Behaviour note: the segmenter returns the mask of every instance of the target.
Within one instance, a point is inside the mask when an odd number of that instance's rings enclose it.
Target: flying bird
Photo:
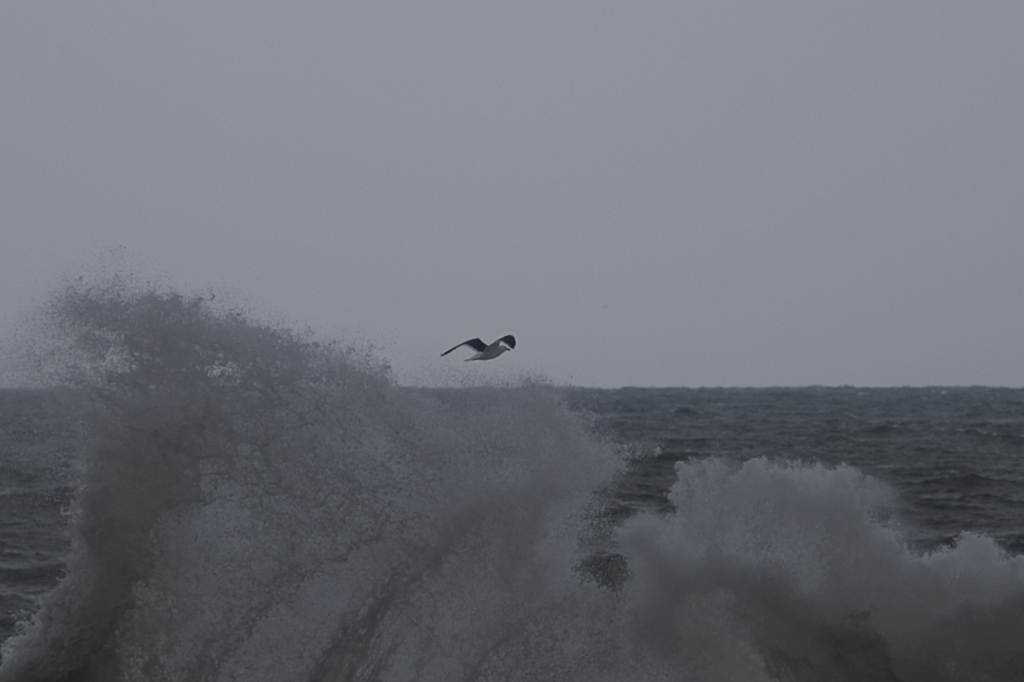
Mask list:
[[[468,340],[453,347],[441,354],[442,357],[462,346],[469,346],[477,353],[472,357],[466,359],[466,361],[477,360],[490,360],[496,358],[505,352],[514,349],[516,345],[516,341],[514,335],[507,335],[490,344],[486,344],[479,338],[475,338]]]

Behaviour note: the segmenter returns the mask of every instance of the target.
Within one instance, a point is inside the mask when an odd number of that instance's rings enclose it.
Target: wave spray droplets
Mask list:
[[[60,680],[385,680],[1003,680],[1022,667],[1019,632],[1024,631],[1024,559],[1006,556],[987,537],[966,537],[955,547],[924,556],[911,553],[886,515],[892,496],[886,486],[855,471],[751,460],[739,466],[714,459],[677,465],[670,513],[641,513],[615,524],[603,512],[626,457],[589,434],[585,418],[568,410],[555,388],[535,386],[430,391],[397,387],[373,356],[252,321],[237,312],[218,312],[201,299],[113,284],[68,289],[51,308],[64,374],[78,385],[90,432],[71,523],[74,542],[66,576],[2,653],[1,681]]]
[[[579,598],[573,571],[579,526],[612,459],[595,448],[552,390],[539,387],[436,395],[396,388],[373,358],[341,347],[314,343],[286,330],[255,324],[235,313],[215,314],[205,301],[171,294],[126,291],[117,285],[66,292],[53,306],[54,323],[65,337],[70,372],[87,388],[92,438],[74,512],[74,545],[67,575],[22,634],[6,643],[0,680],[357,679],[458,679],[482,674],[519,652],[553,645],[558,604]]]

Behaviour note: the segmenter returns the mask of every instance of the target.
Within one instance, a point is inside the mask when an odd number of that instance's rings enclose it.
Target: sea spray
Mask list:
[[[552,670],[552,660],[524,653],[554,647],[571,658],[570,637],[551,638],[547,627],[569,629],[559,611],[585,610],[571,566],[578,560],[578,532],[595,501],[592,492],[616,466],[610,450],[596,446],[553,389],[538,385],[441,393],[400,389],[371,356],[251,321],[237,311],[215,312],[204,298],[128,287],[118,280],[66,290],[52,305],[51,320],[61,336],[49,361],[62,360],[87,405],[90,438],[72,519],[73,545],[66,576],[20,635],[6,642],[0,680],[318,679],[455,679],[494,674],[518,651],[515,677],[529,678],[531,668]]]
[[[36,349],[46,375],[66,386],[86,425],[70,527],[73,543],[64,578],[4,648],[0,681],[333,680],[588,680],[1005,682],[1018,679],[1024,660],[1024,558],[1004,553],[989,537],[969,534],[934,552],[914,551],[906,540],[895,492],[853,467],[787,462],[784,454],[742,462],[715,457],[679,462],[664,483],[669,497],[649,508],[629,503],[630,464],[643,464],[644,447],[615,448],[594,435],[588,418],[569,409],[560,390],[540,384],[436,390],[398,387],[374,354],[260,322],[210,300],[113,280],[70,286],[50,306],[51,331]]]

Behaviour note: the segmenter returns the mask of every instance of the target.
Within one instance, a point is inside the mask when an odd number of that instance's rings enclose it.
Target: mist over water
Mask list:
[[[608,512],[637,452],[596,436],[587,415],[569,408],[560,389],[538,383],[442,390],[401,388],[373,354],[256,321],[242,312],[217,308],[207,299],[113,281],[67,287],[50,305],[48,336],[38,355],[49,377],[69,388],[67,403],[82,415],[87,435],[71,511],[72,544],[65,576],[16,636],[4,642],[0,681],[217,680],[1013,680],[1024,665],[1024,557],[1006,554],[990,537],[969,534],[938,552],[912,552],[893,513],[895,492],[852,467],[799,464],[758,458],[739,463],[718,458],[678,463],[668,511],[637,511],[625,518]]]

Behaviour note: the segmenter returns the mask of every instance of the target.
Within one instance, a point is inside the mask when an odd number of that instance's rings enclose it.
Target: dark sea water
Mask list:
[[[572,389],[531,383],[455,390],[398,387],[373,355],[262,324],[192,297],[110,284],[70,289],[54,301],[36,355],[49,389],[0,391],[0,681],[59,680],[690,680],[865,681],[1024,680],[1024,390],[984,388]]]

